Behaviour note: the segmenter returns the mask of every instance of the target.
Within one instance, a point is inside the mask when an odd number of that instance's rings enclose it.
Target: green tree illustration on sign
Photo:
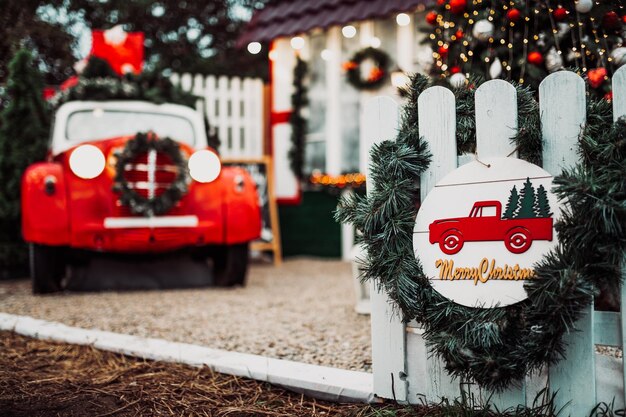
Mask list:
[[[510,219],[515,218],[516,213],[519,207],[519,195],[517,191],[516,186],[514,186],[511,191],[506,207],[505,211],[502,217],[506,219]]]
[[[519,195],[515,185],[510,191],[510,195],[504,212],[502,218],[506,219],[523,218],[546,218],[552,216],[546,190],[542,184],[536,191],[528,176]]]
[[[547,195],[547,192],[543,186],[541,184],[537,190],[536,200],[536,217],[551,217],[552,213],[550,212],[550,208]]]

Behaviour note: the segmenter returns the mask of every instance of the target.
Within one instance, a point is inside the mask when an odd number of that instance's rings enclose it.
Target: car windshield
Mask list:
[[[139,132],[153,131],[160,137],[166,137],[192,145],[195,143],[195,138],[193,126],[190,120],[180,116],[158,113],[112,110],[97,109],[77,111],[69,116],[66,127],[66,138],[70,141],[87,141],[133,135]]]

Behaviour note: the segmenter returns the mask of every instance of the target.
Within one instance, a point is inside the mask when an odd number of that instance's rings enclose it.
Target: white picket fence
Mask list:
[[[173,74],[170,79],[175,85],[179,85],[183,90],[191,92],[202,99],[198,101],[197,109],[207,117],[211,128],[215,128],[221,141],[219,152],[223,158],[247,159],[260,158],[264,151],[264,97],[263,80],[256,78],[245,78],[220,76],[219,77],[185,73],[181,75]]]
[[[566,335],[568,346],[566,359],[538,375],[529,375],[523,384],[498,394],[483,392],[475,385],[462,384],[447,374],[441,361],[429,355],[418,323],[402,324],[386,294],[379,292],[372,285],[371,292],[374,393],[381,397],[412,403],[439,401],[444,397],[452,400],[468,393],[483,401],[489,398],[499,410],[520,404],[531,405],[538,392],[546,386],[553,392],[558,391],[557,405],[566,407],[561,415],[586,416],[599,401],[611,401],[615,396],[616,404],[624,407],[624,361],[595,355],[595,344],[622,347],[626,344],[626,313],[595,312],[591,305],[577,324],[577,331]],[[540,85],[539,97],[543,138],[543,168],[554,175],[560,174],[563,168],[576,164],[579,135],[586,119],[585,82],[572,72],[559,72],[550,75]],[[436,183],[458,166],[455,133],[456,120],[454,95],[449,89],[437,86],[425,90],[418,99],[420,136],[427,141],[433,156],[430,168],[421,178],[421,196],[423,200]],[[509,140],[517,129],[517,110],[516,91],[512,85],[502,80],[492,80],[481,85],[475,93],[476,113],[477,154],[480,158],[516,156],[514,147]],[[362,118],[365,146],[395,138],[400,121],[398,104],[390,97],[376,97],[366,104]],[[613,76],[613,105],[614,119],[626,115],[626,65]],[[626,291],[622,291],[622,305],[626,305]]]

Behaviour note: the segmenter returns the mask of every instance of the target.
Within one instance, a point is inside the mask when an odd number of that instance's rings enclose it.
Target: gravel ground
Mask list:
[[[252,264],[246,288],[228,289],[211,288],[183,290],[88,293],[68,293],[45,296],[32,296],[29,281],[0,282],[0,311],[63,323],[68,325],[197,344],[209,347],[360,371],[371,371],[370,316],[357,315],[354,311],[355,298],[349,262],[306,259],[287,260],[278,268],[265,264]]]

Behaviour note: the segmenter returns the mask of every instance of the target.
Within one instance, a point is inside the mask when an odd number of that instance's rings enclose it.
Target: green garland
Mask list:
[[[298,56],[293,75],[293,81],[294,91],[291,97],[292,110],[290,118],[290,123],[292,131],[291,136],[292,146],[288,153],[291,170],[298,179],[304,178],[303,170],[305,154],[305,142],[307,122],[302,113],[302,109],[308,104],[307,93],[307,89],[304,84],[304,80],[308,70],[306,62]]]
[[[343,64],[346,69],[347,79],[349,83],[359,90],[373,90],[379,88],[386,81],[390,59],[388,55],[383,51],[379,49],[371,47],[367,47],[357,52],[348,62]],[[372,78],[364,79],[361,76],[361,63],[367,59],[373,60],[375,66],[373,70],[378,72]]]
[[[114,72],[106,61],[96,57],[91,57],[85,69],[78,79],[78,83],[72,87],[58,92],[48,102],[50,109],[55,110],[67,101],[82,100],[96,101],[115,100],[138,100],[151,102],[156,104],[171,103],[179,104],[195,109],[196,103],[200,97],[185,91],[175,85],[168,79],[157,73],[144,72],[138,75],[130,74],[120,77]],[[205,113],[204,120],[208,145],[217,150],[220,145],[220,140],[215,129],[210,125]]]
[[[122,151],[116,155],[115,174],[113,190],[121,194],[120,199],[121,204],[129,207],[134,214],[147,216],[160,215],[168,212],[186,193],[189,180],[187,166],[187,161],[180,150],[178,143],[169,138],[158,139],[153,135],[139,132],[134,138],[129,140]],[[129,185],[124,175],[126,164],[132,164],[139,155],[150,151],[155,150],[160,153],[164,153],[168,155],[177,168],[176,178],[164,192],[155,198],[147,198],[140,195]]]
[[[425,326],[424,336],[432,352],[444,359],[449,374],[491,389],[500,390],[523,378],[530,371],[559,361],[564,353],[563,335],[571,329],[602,283],[619,286],[619,264],[626,248],[624,229],[626,224],[625,185],[626,122],[621,121],[607,130],[607,104],[591,102],[588,109],[588,123],[581,144],[582,153],[590,152],[579,167],[556,178],[556,194],[562,199],[566,197],[571,205],[556,226],[560,236],[560,244],[542,259],[536,267],[537,277],[524,285],[529,299],[503,308],[479,309],[462,306],[447,299],[432,289],[418,259],[414,256],[412,241],[418,195],[417,177],[429,167],[431,157],[426,144],[419,136],[417,113],[417,98],[430,82],[419,74],[412,81],[402,127],[395,141],[384,141],[372,149],[372,179],[376,186],[369,196],[352,195],[340,201],[336,214],[338,220],[353,224],[360,232],[368,256],[362,267],[363,279],[373,279],[399,305],[405,321],[416,319]],[[536,160],[541,153],[537,133],[538,109],[527,89],[516,87],[521,101],[519,133],[513,140],[522,156]],[[473,113],[458,111],[459,141],[471,137]],[[471,85],[464,91],[454,91],[457,96],[474,95]]]

